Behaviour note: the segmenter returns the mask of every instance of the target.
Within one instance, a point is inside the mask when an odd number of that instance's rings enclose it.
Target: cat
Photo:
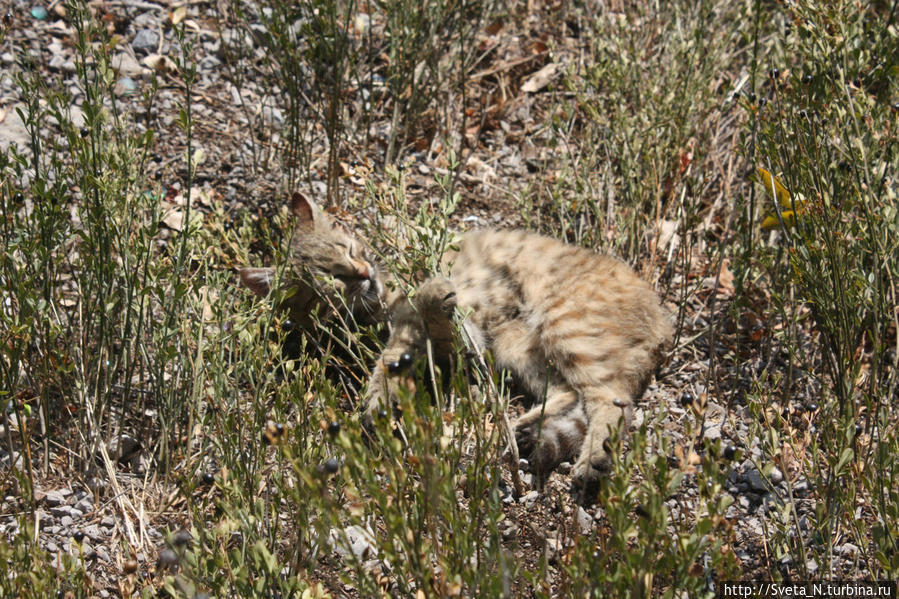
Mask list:
[[[377,263],[372,259],[370,250],[338,224],[303,194],[295,192],[290,200],[290,212],[295,217],[296,225],[291,241],[289,267],[283,290],[286,296],[279,307],[288,313],[295,326],[306,332],[314,331],[320,323],[336,318],[343,319],[350,318],[360,323],[370,324],[383,320],[383,287]],[[272,267],[243,267],[239,272],[242,283],[259,296],[266,297],[271,292],[276,270]]]
[[[496,368],[506,370],[527,394],[539,402],[514,423],[517,446],[541,480],[561,462],[573,460],[572,490],[591,503],[600,480],[612,466],[606,443],[610,429],[623,416],[626,424],[630,420],[632,403],[643,394],[651,376],[663,358],[674,334],[671,321],[651,287],[620,260],[526,231],[484,230],[464,234],[454,251],[447,252],[441,263],[448,274],[424,281],[410,298],[397,297],[390,307],[392,331],[369,382],[366,410],[369,419],[395,400],[401,379],[398,375],[425,351],[428,340],[436,363],[450,363],[457,329],[462,328],[475,348],[492,352]],[[459,328],[454,321],[457,314],[463,318]]]
[[[467,233],[443,256],[441,270],[447,274],[423,281],[408,297],[398,291],[399,286],[374,262],[365,246],[332,221],[315,204],[296,194],[290,205],[298,223],[291,249],[291,272],[287,285],[297,290],[281,303],[306,333],[349,317],[367,322],[390,321],[390,336],[370,375],[364,409],[366,422],[395,405],[398,391],[413,362],[425,355],[428,341],[437,366],[451,370],[460,328],[476,350],[492,352],[496,367],[507,371],[536,405],[515,421],[514,430],[519,449],[541,480],[563,461],[575,460],[572,469],[573,489],[589,502],[600,479],[610,470],[607,442],[610,427],[629,420],[633,401],[641,396],[655,368],[660,364],[673,335],[673,328],[654,291],[625,264],[616,259],[533,233],[513,230],[484,230]],[[241,281],[262,296],[271,292],[272,269],[242,269]]]
[[[349,346],[359,341],[355,334],[360,326],[377,325],[385,320],[385,291],[377,262],[372,258],[370,249],[350,234],[303,194],[295,192],[290,199],[289,210],[295,221],[289,252],[288,266],[279,289],[275,291],[280,311],[286,316],[281,327],[287,332],[281,352],[286,359],[298,359],[302,346],[317,348],[318,357],[327,357],[328,375],[340,380],[350,395],[357,396],[368,372],[357,372],[358,354]],[[271,267],[244,267],[239,270],[240,281],[258,296],[268,297],[272,292],[277,269]]]

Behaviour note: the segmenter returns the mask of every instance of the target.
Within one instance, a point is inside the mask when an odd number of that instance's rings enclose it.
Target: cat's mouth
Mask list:
[[[376,278],[338,278],[343,284],[343,294],[346,302],[351,311],[355,313],[375,314],[378,310],[380,305],[380,298],[382,290],[382,283]]]

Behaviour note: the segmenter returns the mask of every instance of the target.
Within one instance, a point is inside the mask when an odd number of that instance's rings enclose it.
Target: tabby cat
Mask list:
[[[300,218],[291,258],[294,270],[312,274],[296,281],[300,289],[285,306],[298,321],[313,326],[305,312],[316,306],[345,306],[345,311],[372,320],[389,317],[392,326],[389,339],[371,374],[365,409],[368,418],[393,404],[403,370],[424,353],[429,339],[436,362],[449,365],[460,327],[475,348],[491,352],[497,367],[506,370],[537,404],[515,422],[515,434],[520,453],[542,477],[563,461],[575,460],[572,473],[575,488],[590,490],[610,466],[605,440],[622,415],[628,421],[633,401],[641,395],[672,337],[672,325],[651,287],[619,260],[525,231],[487,230],[468,233],[444,256],[441,269],[448,274],[424,281],[410,297],[385,293],[386,282],[359,242],[327,219],[310,201],[294,199],[294,212]],[[243,269],[241,279],[257,293],[267,293],[271,277],[259,269]]]
[[[572,472],[574,487],[588,495],[611,465],[606,446],[610,426],[615,426],[622,415],[628,422],[633,401],[640,397],[672,338],[672,327],[653,290],[621,261],[533,233],[504,230],[483,230],[463,235],[455,251],[448,252],[442,263],[449,277],[434,277],[421,285],[411,299],[396,298],[390,307],[392,333],[369,382],[367,412],[374,413],[397,394],[397,378],[390,376],[423,352],[429,338],[436,361],[448,362],[454,342],[454,315],[462,315],[461,327],[475,347],[492,352],[496,367],[510,372],[516,383],[538,403],[515,422],[515,434],[520,453],[542,477],[563,461],[576,459]]]
[[[282,354],[287,359],[297,359],[304,350],[308,353],[313,349],[317,357],[324,360],[327,377],[339,380],[350,398],[358,396],[368,373],[359,369],[358,351],[351,346],[359,344],[358,326],[380,323],[386,319],[384,308],[384,289],[376,262],[371,259],[369,250],[303,195],[295,192],[290,201],[290,210],[295,219],[296,227],[291,238],[290,259],[279,293],[281,310],[286,313],[282,326],[287,332],[283,339]],[[275,268],[246,267],[240,270],[241,282],[258,295],[266,298],[271,292],[275,274]]]
[[[296,221],[296,228],[291,239],[289,268],[284,289],[286,297],[280,307],[288,312],[292,321],[302,330],[310,332],[320,323],[333,318],[346,319],[350,317],[358,322],[370,324],[383,319],[383,288],[377,265],[370,257],[368,249],[341,226],[335,223],[313,202],[300,193],[293,193],[290,204],[290,210]],[[247,267],[240,270],[241,282],[258,295],[264,297],[270,293],[276,270],[271,267]]]

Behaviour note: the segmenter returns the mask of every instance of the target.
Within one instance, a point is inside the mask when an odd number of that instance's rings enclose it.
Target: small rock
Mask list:
[[[93,560],[97,558],[97,551],[88,543],[86,542],[82,544],[82,549],[83,555],[86,560]]]
[[[818,569],[818,565],[815,559],[812,558],[807,561],[806,566],[810,575],[811,573],[812,575],[816,573]]]
[[[106,536],[96,524],[87,525],[83,530],[84,533],[93,540],[98,542],[105,538]]]
[[[577,511],[577,516],[578,528],[582,534],[588,534],[592,530],[593,524],[593,518],[580,506],[578,506]]]
[[[762,477],[758,469],[753,468],[743,473],[743,479],[749,486],[749,487],[755,491],[766,492],[770,490],[770,486]]]
[[[769,477],[771,484],[776,485],[783,481],[783,475],[781,471],[775,466],[770,473]]]
[[[262,114],[264,122],[269,126],[276,128],[280,128],[285,120],[281,112],[277,107],[267,106],[262,107]]]
[[[205,71],[211,71],[218,67],[222,63],[219,59],[212,55],[209,55],[200,60],[199,65],[200,70]]]
[[[138,32],[132,40],[131,45],[135,52],[139,52],[147,54],[155,52],[159,45],[159,34],[157,31],[150,29],[145,29]]]
[[[517,538],[518,532],[518,526],[513,524],[508,527],[502,531],[501,536],[504,541],[509,541],[513,540]]]
[[[0,123],[0,151],[6,152],[11,145],[15,144],[22,150],[26,149],[30,143],[30,137],[26,128],[16,109],[21,108],[24,112],[26,109],[24,104],[19,104],[8,107],[5,118]],[[11,461],[15,461],[15,467],[20,469],[22,465],[21,456],[16,455],[14,460],[9,460],[8,454],[4,454],[3,467],[8,469]]]
[[[532,490],[523,496],[519,499],[519,503],[524,504],[526,508],[532,506],[536,502],[539,497],[538,491]]]
[[[66,57],[61,54],[54,54],[51,58],[48,64],[48,67],[53,70],[62,70],[66,62]]]
[[[143,71],[143,68],[137,60],[127,52],[119,52],[112,58],[111,65],[115,71],[124,77],[137,77],[141,75]]]
[[[55,507],[67,503],[66,498],[72,494],[72,490],[63,488],[49,491],[46,494],[44,499],[48,507]]]
[[[558,558],[564,547],[563,543],[560,539],[547,538],[545,542],[544,551],[548,563],[555,564],[558,560]]]
[[[131,77],[122,77],[117,82],[114,88],[114,93],[119,96],[124,95],[129,95],[134,94],[137,90],[137,85]]]
[[[89,497],[85,497],[79,501],[75,504],[74,508],[85,514],[93,510],[93,500]]]
[[[41,5],[36,5],[31,9],[30,13],[34,19],[41,21],[45,20],[48,15],[46,8]]]
[[[335,551],[345,557],[352,556],[359,560],[371,558],[377,555],[377,547],[374,541],[373,533],[369,530],[357,525],[352,525],[344,529],[331,529],[329,536],[329,540]]]
[[[72,513],[73,507],[66,505],[60,505],[52,507],[49,511],[52,515],[58,518],[62,517],[67,516],[73,517]]]
[[[105,528],[113,528],[115,524],[115,519],[111,516],[105,516],[100,520],[100,525]]]
[[[69,515],[65,515],[60,518],[60,524],[65,528],[71,527],[74,523],[74,519],[70,516]]]

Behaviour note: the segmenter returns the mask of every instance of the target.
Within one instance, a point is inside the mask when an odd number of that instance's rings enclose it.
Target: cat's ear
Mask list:
[[[292,195],[290,201],[290,212],[297,218],[298,226],[303,227],[310,227],[314,225],[315,216],[318,209],[316,205],[302,193],[295,191]]]
[[[240,269],[240,278],[243,284],[257,295],[263,297],[267,296],[270,292],[275,273],[274,268],[267,268],[248,267]]]

